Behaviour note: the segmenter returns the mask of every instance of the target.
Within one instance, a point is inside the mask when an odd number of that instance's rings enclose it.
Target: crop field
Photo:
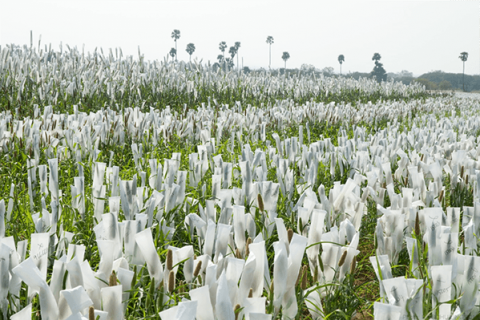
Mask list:
[[[480,315],[480,186],[480,99],[428,94],[423,86],[363,79],[331,78],[292,74],[273,76],[267,72],[222,72],[198,63],[146,61],[142,54],[124,57],[121,51],[84,53],[69,47],[63,51],[10,45],[0,49],[0,319],[69,319],[255,320],[276,319],[478,319]]]

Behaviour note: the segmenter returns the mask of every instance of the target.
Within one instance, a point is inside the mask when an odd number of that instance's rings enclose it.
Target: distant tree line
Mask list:
[[[392,73],[387,73],[380,61],[382,56],[378,53],[374,53],[372,59],[376,65],[370,73],[361,73],[359,72],[349,73],[344,76],[356,79],[362,78],[373,78],[379,82],[391,80],[399,81],[405,84],[409,84],[415,81],[424,84],[428,90],[440,90],[461,89],[464,91],[480,91],[480,76],[473,76],[465,75],[465,63],[468,58],[468,52],[462,52],[459,57],[463,64],[463,73],[459,74],[445,73],[441,71],[430,72],[414,79],[413,74],[404,70],[398,74]],[[266,42],[269,47],[269,71],[273,74],[278,74],[293,73],[302,74],[332,76],[334,75],[334,68],[328,67],[321,70],[315,69],[315,66],[303,64],[300,69],[287,69],[286,64],[290,56],[289,52],[284,51],[281,57],[284,62],[284,69],[274,70],[271,69],[271,47],[274,42],[274,38],[268,35]],[[236,55],[237,71],[239,71],[239,50],[241,46],[241,42],[237,41],[228,51],[229,57],[226,57],[225,52],[228,46],[224,40],[219,43],[219,50],[222,52],[217,57],[218,62],[215,62],[213,66],[215,70],[220,69],[226,71],[234,69],[234,59]],[[175,43],[175,47],[170,49],[169,54],[174,61],[178,61],[177,40],[179,40],[181,35],[180,30],[176,29],[172,32],[171,37]],[[196,49],[194,43],[188,43],[185,51],[189,54],[189,61]],[[341,53],[338,57],[338,61],[340,65],[340,76],[342,76],[342,65],[345,60],[345,56]],[[242,71],[246,73],[250,73],[251,69],[242,66]],[[262,67],[259,71],[265,71]]]
[[[480,75],[465,75],[462,73],[447,73],[440,71],[435,71],[428,73],[424,74],[416,78],[415,81],[420,82],[425,85],[427,89],[432,90],[463,90],[463,85],[466,92],[476,91],[480,91]],[[463,76],[464,78],[464,86],[463,83]]]
[[[237,71],[239,71],[239,57],[238,52],[241,46],[241,42],[237,41],[234,45],[229,48],[228,53],[231,57],[226,57],[225,52],[228,46],[224,40],[219,43],[219,49],[222,53],[217,56],[217,62],[212,65],[215,70],[221,69],[225,71],[231,70],[235,67],[234,62],[235,55],[237,58]],[[171,56],[173,61],[178,61],[178,57],[177,42],[181,37],[181,33],[179,29],[174,29],[171,34],[171,37],[174,41],[175,47],[170,49],[167,57]],[[194,43],[188,43],[185,51],[189,54],[189,60],[191,63],[191,55],[195,52],[196,48]],[[272,36],[268,36],[266,42],[269,46],[269,70],[271,65],[271,46],[274,42],[274,38]],[[290,56],[289,52],[284,51],[281,57],[284,62],[284,66],[283,73],[286,69],[286,63]],[[250,68],[246,67],[241,70],[246,72],[250,72]]]

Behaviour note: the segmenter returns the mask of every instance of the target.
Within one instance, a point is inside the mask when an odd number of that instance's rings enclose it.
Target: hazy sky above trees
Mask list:
[[[386,72],[399,72],[405,69],[417,75],[434,70],[456,73],[462,73],[462,63],[459,58],[460,52],[467,51],[469,55],[465,70],[465,74],[480,74],[480,7],[478,1],[418,1],[314,0],[310,1],[260,0],[83,0],[2,0],[1,6],[3,14],[0,20],[0,46],[11,43],[23,45],[30,43],[30,30],[33,30],[34,45],[38,45],[38,36],[42,36],[41,48],[50,43],[58,50],[60,42],[81,48],[84,43],[86,51],[92,51],[96,47],[102,47],[107,54],[109,48],[121,47],[124,55],[137,55],[138,45],[146,59],[163,59],[174,45],[171,33],[175,28],[181,30],[181,37],[178,41],[178,59],[188,61],[189,57],[185,50],[188,43],[195,43],[196,50],[191,57],[214,63],[219,52],[218,43],[224,40],[230,48],[236,40],[241,42],[239,57],[243,59],[243,64],[251,68],[268,67],[268,45],[265,38],[270,35],[274,37],[272,48],[272,68],[283,68],[282,52],[288,51],[291,57],[288,61],[288,68],[299,68],[303,63],[313,65],[317,68],[332,67],[339,73],[338,55],[343,54],[345,58],[341,73],[352,71],[370,72],[375,64],[371,59],[375,52],[380,53]]]

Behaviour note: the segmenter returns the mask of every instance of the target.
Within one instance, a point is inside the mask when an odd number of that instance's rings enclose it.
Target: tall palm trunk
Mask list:
[[[464,73],[465,65],[465,61],[463,61],[463,90],[465,93],[464,80]]]
[[[269,44],[269,68],[271,68],[271,44]]]
[[[177,48],[177,41],[175,38],[175,61],[179,61],[177,59],[177,51],[178,53]]]

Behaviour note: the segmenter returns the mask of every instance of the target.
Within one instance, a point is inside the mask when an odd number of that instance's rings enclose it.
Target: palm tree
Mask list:
[[[172,60],[175,56],[176,58],[176,50],[175,48],[171,48],[170,52],[169,53],[169,54],[172,58]]]
[[[290,57],[289,53],[287,52],[283,52],[282,57],[283,61],[284,59],[285,65],[285,73],[286,71],[286,62]]]
[[[215,62],[212,66],[213,69],[216,73],[221,67],[221,65],[217,62]]]
[[[233,46],[232,45],[229,49],[229,53],[232,59],[233,59],[236,54],[236,48]]]
[[[269,69],[271,65],[271,44],[275,43],[274,42],[274,38],[272,36],[268,36],[266,42],[267,43],[269,44]]]
[[[338,56],[338,60],[340,64],[340,75],[342,71],[341,70],[342,64],[345,60],[344,56],[345,55],[341,54]]]
[[[227,58],[226,57],[225,62],[229,69],[233,69],[234,65],[233,60],[233,58]]]
[[[225,50],[227,47],[227,45],[225,41],[223,41],[219,43],[219,48],[222,53],[223,57],[223,62],[225,59]]]
[[[238,60],[239,54],[238,56],[238,51],[241,45],[241,42],[235,42],[235,47],[237,55],[237,70],[238,72],[239,64]]]
[[[465,62],[467,61],[468,57],[468,53],[466,52],[462,52],[459,57],[463,63],[463,91],[465,91],[464,82],[464,78]]]
[[[190,56],[190,63],[191,61],[191,55],[194,53],[195,49],[196,49],[194,44],[192,43],[188,43],[190,44],[187,44],[186,52],[187,50],[187,52]]]
[[[379,61],[381,59],[381,55],[378,53],[374,53],[374,57],[373,55],[372,60]]]
[[[176,29],[174,29],[171,35],[172,39],[173,38],[175,42],[175,56],[176,58],[177,42],[177,41],[180,37],[180,31]]]
[[[233,60],[237,52],[237,50],[235,46],[231,46],[229,49],[229,53],[231,58],[227,58],[226,61],[229,68],[230,69],[232,69],[234,66]]]
[[[223,41],[219,43],[219,47],[220,51],[224,54],[225,50],[227,46],[226,42],[224,41]]]
[[[372,58],[375,62],[375,66],[371,73],[372,77],[376,77],[376,79],[379,83],[383,80],[384,81],[386,81],[386,71],[383,67],[383,64],[378,61],[381,59],[381,55],[378,53],[374,53],[373,57]]]

